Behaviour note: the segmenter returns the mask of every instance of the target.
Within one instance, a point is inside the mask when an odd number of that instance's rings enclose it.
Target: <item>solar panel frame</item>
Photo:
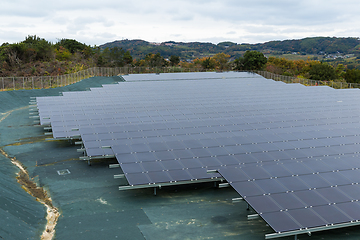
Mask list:
[[[127,82],[101,88],[94,88],[87,92],[63,93],[63,96],[37,98],[41,125],[51,124],[54,139],[81,137],[88,158],[115,155],[130,185],[134,186],[181,182],[222,177],[217,174],[207,174],[206,169],[217,169],[228,178],[224,169],[235,169],[241,173],[231,185],[252,205],[277,233],[294,231],[300,234],[305,228],[318,229],[332,224],[339,225],[358,220],[360,213],[358,188],[360,163],[356,160],[359,153],[358,146],[360,142],[359,107],[353,103],[360,99],[359,91],[336,90],[326,87],[305,87],[299,84],[283,84],[245,73],[197,73],[199,74],[130,75]],[[333,218],[335,213],[342,217]],[[305,221],[311,215],[311,221]],[[354,212],[349,211],[354,205]],[[272,207],[262,208],[267,205]]]

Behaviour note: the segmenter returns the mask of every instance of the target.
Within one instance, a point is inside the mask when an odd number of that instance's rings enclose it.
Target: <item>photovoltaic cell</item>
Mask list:
[[[302,228],[307,228],[305,227],[312,228],[326,225],[328,223],[320,217],[317,213],[311,209],[313,208],[303,208],[301,209],[292,209],[286,212],[291,216],[291,217],[299,223]]]
[[[283,212],[277,211],[279,212],[273,212],[265,213],[261,214],[261,216],[274,230],[275,228],[277,232],[283,232],[297,230],[300,228],[300,225],[296,222],[294,220],[288,213],[284,211]]]
[[[360,173],[359,146],[360,141],[359,90],[337,90],[327,87],[308,87],[298,84],[286,84],[265,79],[253,73],[218,73],[139,74],[124,76],[127,82],[94,88],[90,91],[65,93],[56,97],[37,97],[37,103],[41,125],[51,125],[54,139],[81,138],[88,157],[100,157],[114,154],[131,186],[160,183],[224,177],[231,185],[260,215],[276,232],[290,231],[347,222],[360,219],[359,192]],[[207,170],[219,170],[220,174],[207,174]]]
[[[360,212],[360,204],[357,202],[345,202],[343,203],[337,204],[337,208],[341,210],[342,212],[346,214],[352,218],[352,221],[360,220],[359,218]]]

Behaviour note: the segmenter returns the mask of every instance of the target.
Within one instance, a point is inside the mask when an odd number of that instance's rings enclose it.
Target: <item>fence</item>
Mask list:
[[[280,75],[265,71],[254,71],[254,73],[256,73],[268,79],[272,79],[276,81],[281,81],[287,83],[299,83],[308,86],[329,86],[333,88],[339,89],[350,88],[360,88],[360,84],[354,83],[339,82],[329,81],[322,81],[307,79],[288,76]]]
[[[69,85],[80,81],[87,78],[98,76],[115,76],[121,74],[155,73],[193,72],[205,71],[203,69],[195,68],[191,69],[176,67],[153,68],[147,67],[122,67],[114,68],[94,67],[74,73],[56,76],[44,76],[22,77],[0,77],[0,91],[8,90],[37,89],[59,87]],[[298,83],[310,86],[320,86],[324,85],[339,89],[346,88],[360,88],[360,84],[342,82],[326,81],[319,81],[288,76],[280,75],[264,71],[252,71],[266,78],[275,80],[276,81],[282,81],[288,83]]]
[[[33,89],[37,89],[59,87],[69,85],[80,81],[87,78],[99,76],[115,76],[121,74],[151,73],[163,73],[186,72],[196,72],[203,71],[200,69],[186,69],[178,67],[151,68],[149,67],[120,67],[114,68],[96,67],[91,68],[74,73],[64,75],[54,76],[44,76],[22,77],[0,77],[0,91],[9,90]]]

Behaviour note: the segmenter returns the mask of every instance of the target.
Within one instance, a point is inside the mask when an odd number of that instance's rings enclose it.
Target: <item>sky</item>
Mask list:
[[[360,37],[360,2],[356,0],[302,0],[298,1],[288,0],[169,0],[96,0],[63,0],[59,1],[49,0],[1,0],[0,7],[0,45],[5,42],[12,43],[21,42],[29,35],[34,35],[55,43],[61,39],[73,39],[91,46],[99,45],[117,40],[130,39],[140,39],[151,42],[163,42],[167,41],[186,42],[206,42],[217,43],[227,41],[238,43],[261,43],[276,40],[297,39],[320,36],[329,37]]]

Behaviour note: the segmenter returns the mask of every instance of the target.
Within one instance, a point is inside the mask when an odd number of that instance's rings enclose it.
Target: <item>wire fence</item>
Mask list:
[[[163,73],[186,72],[198,72],[203,70],[197,68],[189,69],[182,68],[178,67],[166,67],[162,68],[152,67],[118,67],[114,68],[104,67],[94,67],[74,73],[56,76],[43,76],[21,77],[0,77],[0,91],[17,90],[34,89],[38,89],[60,87],[72,84],[80,81],[87,78],[94,77],[103,76],[107,77],[119,75],[133,74],[144,73]]]
[[[103,67],[94,67],[74,73],[56,76],[43,76],[21,77],[0,77],[0,91],[34,89],[38,89],[60,87],[75,83],[87,78],[94,77],[103,76],[107,77],[119,75],[149,73],[164,73],[187,72],[202,72],[207,70],[199,68],[164,67],[159,68],[157,67],[119,67],[115,68]],[[344,88],[360,88],[360,84],[342,82],[326,81],[320,81],[307,79],[288,76],[280,75],[265,71],[252,71],[268,79],[272,79],[276,81],[281,81],[287,83],[299,83],[308,86],[329,86],[333,88],[343,89]]]
[[[289,76],[280,75],[265,71],[254,71],[254,73],[256,73],[268,79],[272,79],[276,81],[281,81],[287,83],[299,83],[308,86],[327,86],[338,89],[353,88],[360,88],[360,84],[354,83],[341,82],[329,81],[323,81],[315,80],[300,78]]]

